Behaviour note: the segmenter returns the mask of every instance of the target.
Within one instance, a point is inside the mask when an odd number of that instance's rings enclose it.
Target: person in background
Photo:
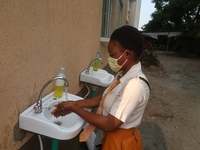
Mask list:
[[[90,98],[78,101],[62,102],[57,104],[55,109],[52,113],[55,117],[64,116],[70,112],[74,112],[82,118],[87,122],[97,128],[101,129],[104,133],[104,139],[102,145],[102,150],[142,150],[142,142],[140,134],[137,127],[141,122],[144,111],[150,96],[150,89],[147,78],[143,73],[141,69],[140,57],[143,51],[143,43],[141,33],[135,28],[131,26],[126,25],[117,29],[112,33],[111,37],[107,47],[109,55],[108,62],[110,67],[113,71],[117,73],[114,80],[115,86],[111,89],[112,84],[106,89],[102,95],[98,95],[94,98]],[[100,113],[95,113],[88,111],[83,108],[93,108],[99,106],[100,110]]]

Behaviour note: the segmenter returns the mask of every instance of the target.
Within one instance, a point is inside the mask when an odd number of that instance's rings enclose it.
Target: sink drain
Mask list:
[[[61,121],[55,121],[54,123],[60,126],[62,123]]]

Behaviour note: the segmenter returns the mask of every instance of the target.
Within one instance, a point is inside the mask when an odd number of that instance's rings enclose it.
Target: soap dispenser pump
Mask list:
[[[99,59],[95,60],[93,67],[93,71],[97,71],[99,67],[100,61]],[[98,51],[96,57],[97,58],[100,58],[100,51]]]
[[[59,98],[61,98],[63,94],[64,87],[64,83],[65,84],[63,80],[59,79],[61,80],[57,79],[59,80],[56,80],[54,92],[54,97]],[[66,77],[64,73],[65,68],[61,67],[60,70],[59,74],[56,76],[61,77],[67,78]]]

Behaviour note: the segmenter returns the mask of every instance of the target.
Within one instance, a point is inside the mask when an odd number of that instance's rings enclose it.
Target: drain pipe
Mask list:
[[[53,139],[52,137],[51,146],[51,150],[58,150],[59,148],[59,141],[57,139]],[[43,144],[41,136],[38,134],[38,137],[40,145],[40,150],[43,150]]]
[[[59,148],[59,141],[57,139],[53,139],[52,137],[51,144],[51,150],[58,150]]]
[[[96,88],[94,87],[91,92],[91,98],[95,97],[96,93]]]

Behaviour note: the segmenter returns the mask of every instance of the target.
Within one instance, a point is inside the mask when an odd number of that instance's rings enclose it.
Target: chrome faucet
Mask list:
[[[36,113],[41,113],[42,111],[42,95],[45,88],[52,82],[56,80],[63,80],[65,82],[64,85],[65,88],[69,86],[68,82],[66,78],[57,76],[58,77],[55,77],[47,82],[42,88],[39,95],[39,98],[36,105],[34,106],[35,112]]]
[[[92,60],[89,65],[85,72],[88,76],[89,74],[90,67],[92,63],[92,62],[98,59],[101,61],[101,65],[102,63],[102,59],[100,58],[96,58]]]

